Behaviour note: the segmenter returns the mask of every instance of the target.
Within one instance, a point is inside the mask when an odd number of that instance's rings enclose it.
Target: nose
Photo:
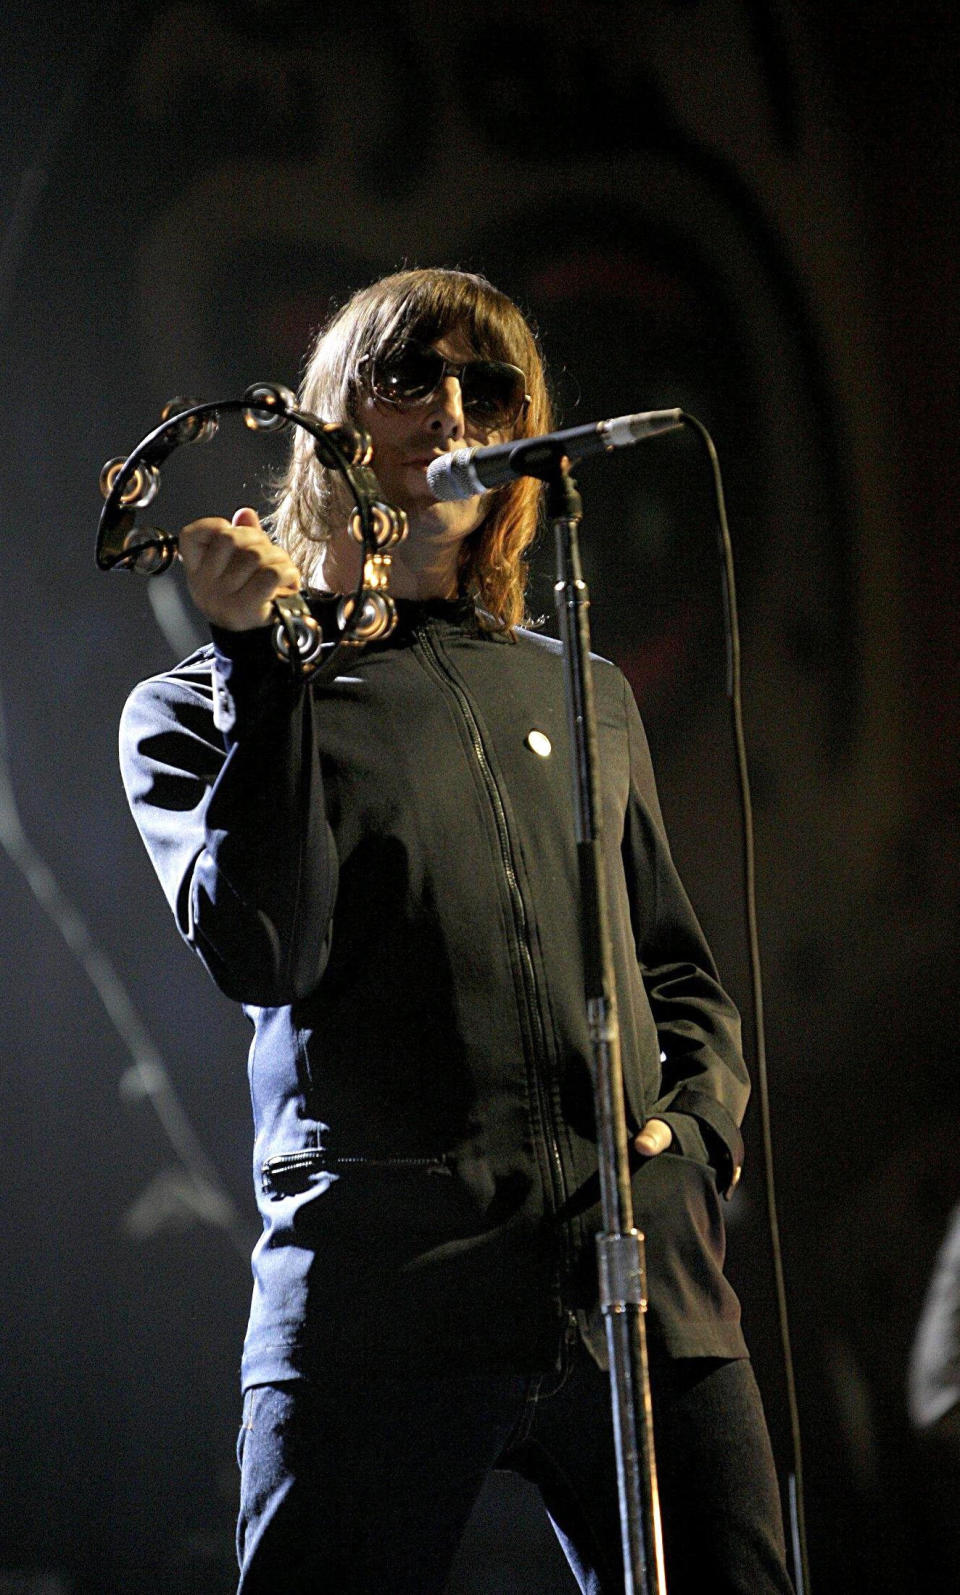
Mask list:
[[[428,423],[430,430],[457,441],[465,436],[465,422],[460,381],[456,376],[447,375],[430,402],[430,413]]]

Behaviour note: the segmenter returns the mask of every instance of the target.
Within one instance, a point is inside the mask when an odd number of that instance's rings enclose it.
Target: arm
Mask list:
[[[750,1088],[741,1050],[739,1016],[720,984],[712,957],[674,866],[663,824],[647,740],[627,682],[622,683],[630,749],[631,789],[622,847],[638,959],[648,1000],[657,1026],[663,1058],[660,1097],[651,1107],[637,1147],[648,1155],[663,1150],[670,1140],[657,1126],[666,1126],[684,1152],[697,1156],[704,1150],[717,1170],[722,1189],[729,1194],[738,1179],[744,1156],[740,1127]]]
[[[250,539],[240,536],[240,569],[255,574],[252,608],[250,584],[241,581],[233,608],[208,570],[204,576],[219,595],[202,606],[218,615],[212,659],[142,684],[129,699],[121,724],[121,768],[132,812],[182,933],[225,994],[250,1004],[275,1005],[296,1000],[314,987],[325,966],[337,878],[336,850],[325,816],[313,700],[274,657],[263,615],[263,590],[289,588],[289,576],[272,545],[247,520],[237,530],[256,532],[267,546],[260,563],[249,559]],[[225,528],[220,542],[232,543],[227,522],[197,522],[196,528]],[[196,552],[186,531],[180,538],[185,562]],[[222,545],[213,548],[222,572],[230,563]],[[227,629],[222,623],[239,617],[252,624]]]

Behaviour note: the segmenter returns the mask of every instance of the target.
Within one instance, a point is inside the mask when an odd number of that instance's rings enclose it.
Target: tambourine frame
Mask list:
[[[347,483],[356,505],[350,531],[364,549],[363,570],[355,593],[339,605],[340,644],[356,646],[389,634],[395,623],[395,608],[380,579],[375,590],[367,590],[366,577],[370,560],[389,567],[387,550],[405,535],[404,513],[384,503],[376,476],[369,466],[370,441],[360,429],[322,422],[314,413],[296,408],[292,393],[276,384],[254,384],[239,398],[183,406],[167,417],[137,445],[115,472],[99,519],[95,556],[100,570],[126,569],[150,576],[165,572],[176,557],[177,537],[153,526],[136,529],[137,508],[147,504],[123,504],[124,493],[140,469],[156,480],[150,503],[159,487],[159,466],[180,445],[205,439],[204,432],[224,414],[241,413],[250,429],[273,432],[289,423],[305,430],[311,437],[320,463],[339,472]],[[323,637],[301,594],[276,607],[274,650],[298,674],[311,673],[319,661]],[[370,626],[371,602],[379,613],[379,622]],[[358,617],[355,627],[350,626],[350,616]]]

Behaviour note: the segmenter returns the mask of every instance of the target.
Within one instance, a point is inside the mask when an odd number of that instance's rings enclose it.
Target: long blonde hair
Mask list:
[[[552,407],[540,353],[533,331],[516,305],[482,276],[446,268],[404,270],[356,292],[319,332],[309,354],[300,395],[301,406],[328,421],[355,420],[362,389],[360,362],[400,338],[414,338],[428,345],[456,331],[463,334],[479,357],[510,362],[525,371],[529,402],[515,425],[515,437],[534,436],[551,429]],[[527,564],[524,556],[536,533],[540,483],[523,477],[491,493],[488,513],[460,550],[460,592],[472,594],[498,627],[511,628],[523,621]],[[348,507],[340,477],[318,466],[309,435],[297,428],[286,470],[276,485],[273,510],[268,520],[273,535],[306,574],[339,518],[346,517]]]

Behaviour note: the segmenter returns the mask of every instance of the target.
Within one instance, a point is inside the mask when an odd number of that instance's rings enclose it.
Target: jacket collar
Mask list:
[[[451,599],[434,598],[422,600],[394,598],[397,612],[397,626],[392,638],[408,637],[421,625],[428,621],[438,621],[475,635],[484,629],[481,624],[475,599],[464,594]],[[332,636],[335,630],[335,612],[340,596],[308,589],[310,606],[323,626],[324,634]]]

